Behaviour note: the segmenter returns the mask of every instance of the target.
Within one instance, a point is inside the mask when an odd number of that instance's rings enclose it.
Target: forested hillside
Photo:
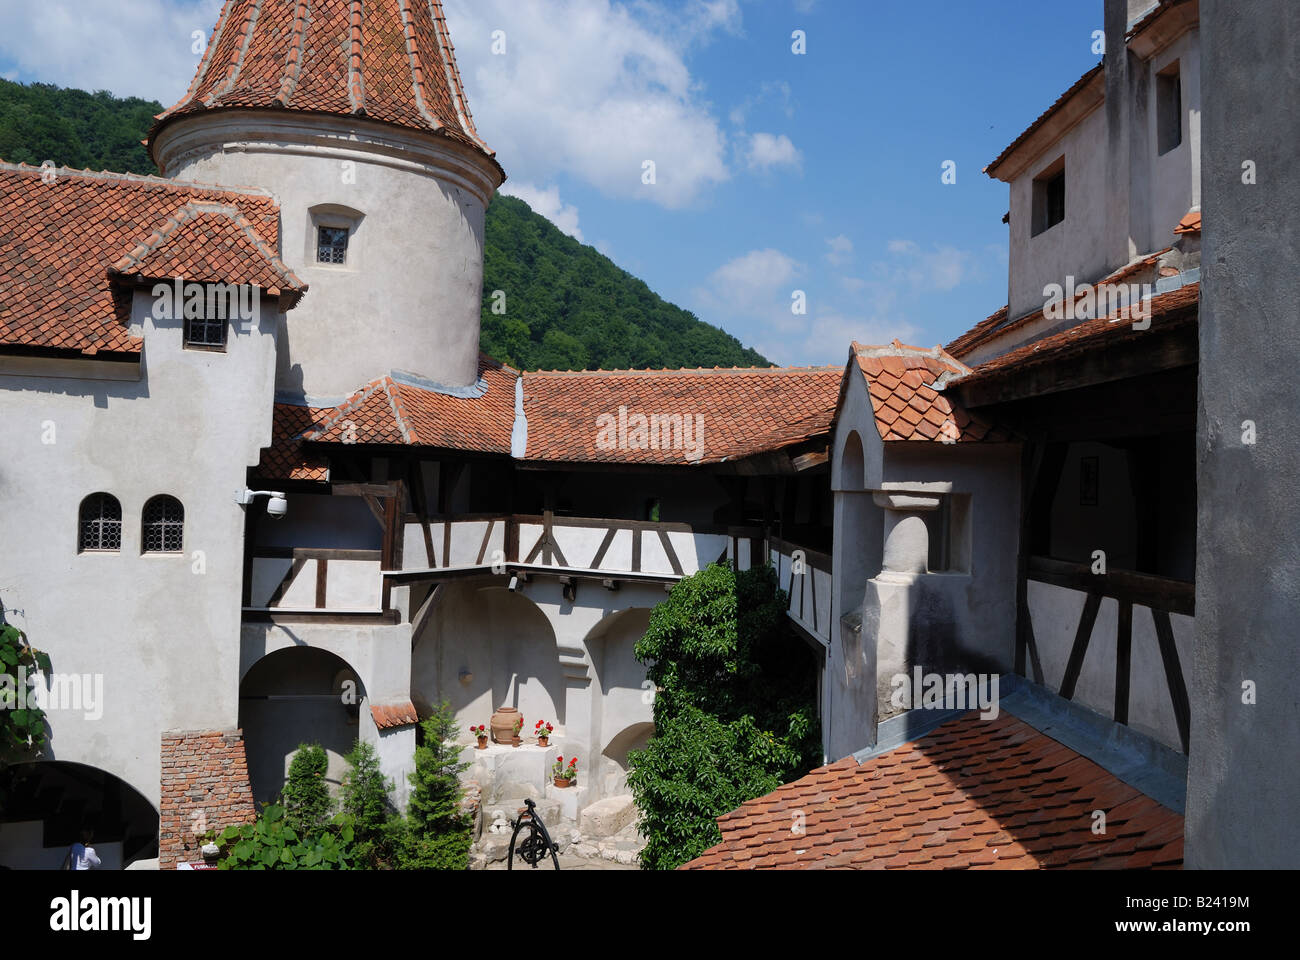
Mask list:
[[[520,200],[498,194],[487,212],[481,348],[495,358],[526,369],[652,368],[690,366],[763,366],[769,362],[733,337],[656,295],[642,282],[593,249],[564,234]],[[150,174],[157,172],[141,142],[162,106],[156,102],[38,84],[24,85],[0,79],[0,160],[36,164],[50,159],[60,166]]]

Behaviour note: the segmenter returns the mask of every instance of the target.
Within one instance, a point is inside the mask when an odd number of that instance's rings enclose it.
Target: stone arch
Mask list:
[[[839,452],[838,467],[838,477],[835,486],[836,490],[853,491],[865,490],[866,465],[864,447],[860,434],[855,430],[849,430]]]
[[[250,785],[257,803],[275,801],[282,788],[292,755],[301,743],[318,743],[325,749],[330,762],[326,777],[332,789],[336,790],[346,766],[343,758],[360,736],[360,714],[366,703],[366,692],[358,671],[336,654],[315,647],[299,646],[275,650],[251,665],[240,682],[239,721],[245,740]]]
[[[650,607],[629,607],[605,616],[588,633],[584,642],[592,665],[593,675],[591,764],[598,765],[594,782],[601,797],[626,792],[626,744],[619,746],[614,743],[630,730],[653,730],[653,700],[647,693],[646,666],[635,659],[633,647],[648,627],[651,611]]]
[[[89,827],[93,834],[92,845],[100,858],[104,869],[121,869],[138,860],[149,860],[158,857],[159,812],[150,800],[127,781],[97,766],[64,760],[43,759],[12,764],[0,771],[0,792],[6,799],[0,818],[0,869],[58,869],[70,845],[78,839],[82,827]]]
[[[565,688],[555,631],[545,613],[527,596],[509,590],[501,580],[478,580],[449,581],[440,587],[426,627],[415,640],[411,670],[411,699],[422,717],[443,700],[450,702],[459,722],[458,737],[465,743],[471,742],[467,727],[487,722],[500,705],[518,708],[526,720],[525,737],[539,718],[561,727],[565,722]]]

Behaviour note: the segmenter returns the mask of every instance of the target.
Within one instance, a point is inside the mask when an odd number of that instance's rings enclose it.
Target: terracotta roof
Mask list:
[[[413,724],[419,722],[418,715],[411,701],[404,701],[399,703],[385,704],[370,704],[370,710],[376,726],[380,730],[388,729]]]
[[[487,389],[478,396],[458,396],[427,387],[400,374],[380,377],[352,395],[344,404],[331,411],[318,428],[307,435],[306,440],[344,444],[397,444],[469,451],[510,454],[515,408],[515,383],[517,372],[483,355],[479,365],[480,379]]]
[[[1183,216],[1174,230],[1174,233],[1178,235],[1194,233],[1200,233],[1202,225],[1202,218],[1200,209],[1190,210]]]
[[[1152,330],[1133,330],[1134,321],[1102,317],[1083,321],[1068,329],[1025,345],[976,366],[972,372],[958,381],[963,386],[999,375],[1013,368],[1023,369],[1043,362],[1065,358],[1099,348],[1108,347],[1143,336]],[[1152,329],[1167,329],[1174,324],[1196,323],[1200,284],[1193,283],[1151,298],[1150,305]]]
[[[990,163],[983,170],[989,174],[1037,131],[1045,123],[1068,103],[1076,94],[1082,90],[1097,76],[1103,72],[1104,64],[1099,63],[1087,71],[1038,117]]]
[[[292,293],[295,304],[308,287],[287,267],[259,235],[237,206],[226,204],[192,201],[180,206],[111,267],[112,272],[121,275],[137,275],[151,279],[182,277],[188,281],[251,284],[277,297],[281,292]]]
[[[269,481],[291,480],[324,481],[328,480],[328,464],[324,459],[305,453],[302,447],[302,435],[319,427],[333,411],[333,408],[315,408],[276,402],[273,409],[272,441],[270,446],[262,450],[260,461],[254,471],[256,477]]]
[[[109,271],[190,204],[215,204],[235,209],[244,223],[237,230],[238,242],[227,244],[236,234],[209,230],[213,222],[205,217],[186,221],[194,229],[183,248],[160,241],[150,263],[161,269],[174,253],[183,265],[193,265],[232,282],[255,277],[270,279],[267,252],[278,248],[279,208],[266,192],[209,187],[140,176],[59,169],[48,171],[44,182],[40,168],[0,163],[0,345],[96,353],[139,354],[142,342],[128,334],[131,294],[110,282]]]
[[[879,434],[885,441],[998,442],[1014,439],[1009,432],[967,412],[934,387],[941,379],[969,373],[970,369],[937,346],[931,350],[904,345],[895,339],[888,347],[864,346],[854,342],[851,349],[860,370],[866,378]]]
[[[1097,764],[1008,714],[985,722],[973,711],[912,742],[861,763],[850,757],[825,767],[717,819],[723,840],[682,869],[876,869],[920,868],[929,869],[1178,868],[1183,858],[1183,818],[1107,772]],[[1093,834],[1094,810],[1105,811],[1105,834]],[[802,814],[803,832],[795,833],[796,814]]]
[[[150,134],[150,144],[169,120],[206,111],[235,108],[284,110],[360,117],[445,136],[493,156],[475,131],[439,0],[226,0],[194,79],[182,100],[159,116]]]
[[[524,410],[527,421],[526,461],[632,463],[654,465],[719,463],[777,449],[830,432],[842,373],[837,367],[557,372],[524,373]],[[703,440],[667,429],[642,438],[636,416],[682,417],[681,423],[702,424]],[[626,429],[620,434],[620,416],[625,416]]]
[[[1007,333],[1044,318],[1045,307],[1023,315],[1007,323],[1008,307],[1005,306],[948,344],[945,350],[956,357],[964,357],[981,344],[997,339]],[[1172,249],[1167,247],[1130,263],[1092,284],[1094,288],[1103,284],[1116,284],[1126,281],[1132,276],[1156,265],[1160,257]],[[1081,283],[1077,286],[1076,302],[1082,297],[1085,284]]]

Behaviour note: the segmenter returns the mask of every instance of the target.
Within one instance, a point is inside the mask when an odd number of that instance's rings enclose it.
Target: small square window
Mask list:
[[[223,318],[196,317],[185,319],[185,346],[190,347],[224,350],[226,345],[227,329],[227,321]]]
[[[349,230],[345,228],[320,226],[318,230],[317,259],[319,263],[341,265],[346,262]]]

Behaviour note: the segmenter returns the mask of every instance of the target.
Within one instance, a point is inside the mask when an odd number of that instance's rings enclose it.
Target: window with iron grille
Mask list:
[[[226,341],[227,320],[223,318],[196,317],[186,319],[185,326],[185,345],[196,347],[212,347],[225,349]]]
[[[173,497],[161,495],[151,498],[145,505],[143,516],[142,547],[144,553],[165,552],[178,552],[182,551],[184,511],[181,503]]]
[[[121,544],[122,515],[119,500],[106,493],[96,493],[88,496],[82,501],[79,512],[78,552],[97,551],[119,551]]]
[[[323,263],[341,265],[345,263],[348,243],[348,228],[320,226],[318,230],[318,251],[317,256],[318,262]]]

